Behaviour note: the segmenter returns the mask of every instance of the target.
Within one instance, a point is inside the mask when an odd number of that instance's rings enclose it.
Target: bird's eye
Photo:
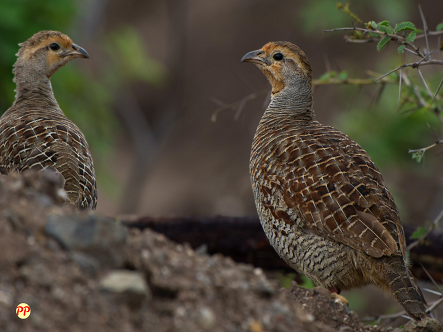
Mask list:
[[[50,44],[51,51],[52,50],[54,50],[55,51],[60,49],[60,47],[57,43],[54,43]]]
[[[283,55],[281,53],[277,53],[272,57],[277,61],[279,61],[283,59]]]

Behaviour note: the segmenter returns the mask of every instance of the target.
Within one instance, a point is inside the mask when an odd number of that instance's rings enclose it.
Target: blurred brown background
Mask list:
[[[328,70],[347,71],[349,77],[368,77],[365,71],[370,70],[383,74],[401,64],[403,55],[398,54],[394,45],[377,52],[375,43],[349,44],[344,41],[344,32],[323,33],[324,29],[352,26],[352,19],[341,10],[336,10],[336,1],[324,0],[271,2],[262,0],[226,1],[185,0],[179,1],[92,0],[59,2],[55,0],[37,3],[28,0],[14,1],[3,0],[0,4],[1,92],[0,107],[6,111],[14,98],[11,68],[15,61],[16,45],[42,29],[62,30],[90,53],[89,61],[78,60],[63,69],[52,78],[55,94],[63,110],[84,132],[92,149],[99,186],[98,212],[112,216],[123,214],[157,215],[223,215],[240,216],[256,214],[249,181],[248,162],[252,137],[267,102],[269,87],[265,77],[254,66],[240,63],[241,57],[247,52],[260,48],[269,41],[288,40],[300,46],[310,58],[314,78],[318,78]],[[416,163],[406,151],[433,144],[434,138],[425,123],[430,123],[436,133],[441,135],[441,124],[434,115],[425,112],[407,113],[397,112],[398,85],[386,86],[380,101],[374,103],[379,87],[322,86],[315,89],[315,108],[318,120],[336,127],[351,136],[367,150],[381,170],[400,208],[404,222],[421,224],[432,219],[442,207],[443,196],[442,158],[438,148],[428,151],[424,163]],[[369,2],[351,1],[351,8],[364,22],[388,20],[393,24],[410,20],[422,29],[417,0],[378,1]],[[443,20],[443,1],[420,1],[431,31]],[[220,105],[237,102],[255,92],[259,97],[250,99],[240,111],[229,109],[219,113],[214,123],[210,118]],[[443,73],[439,68],[423,67],[423,73],[434,92]],[[409,77],[422,85],[416,72],[410,70]],[[430,39],[432,49],[437,47],[438,39]]]
[[[112,111],[117,113],[121,128],[114,138],[116,147],[106,160],[106,166],[118,185],[113,193],[100,183],[98,212],[110,215],[129,213],[153,215],[192,214],[250,215],[255,213],[248,173],[248,164],[251,141],[259,120],[265,108],[266,95],[261,92],[269,86],[264,76],[253,66],[239,63],[245,53],[259,48],[268,41],[287,40],[296,43],[306,52],[313,68],[313,77],[317,78],[327,71],[325,59],[333,70],[347,70],[350,77],[366,77],[365,70],[370,69],[383,74],[401,63],[401,57],[392,46],[377,53],[374,44],[346,44],[342,32],[323,33],[323,29],[351,26],[351,18],[336,8],[336,1],[296,1],[273,3],[266,1],[113,1],[84,3],[87,9],[74,25],[82,31],[76,41],[90,52],[91,59],[77,64],[93,71],[103,60],[98,41],[105,35],[124,26],[132,27],[139,35],[142,49],[153,59],[164,66],[166,73],[161,83],[155,85],[134,80],[119,91]],[[375,145],[371,152],[399,203],[405,223],[421,223],[431,218],[443,201],[441,159],[433,149],[427,154],[424,166],[413,161],[407,153],[407,148],[417,148],[431,144],[433,139],[426,127],[426,119],[419,118],[415,124],[425,136],[412,138],[416,145],[400,146],[388,141],[403,158],[379,150]],[[397,86],[384,93],[386,99],[368,109],[368,105],[377,93],[378,87],[365,87],[356,98],[357,87],[321,86],[315,92],[315,107],[318,120],[351,134],[349,127],[362,127],[354,138],[360,142],[383,140],[371,126],[358,123],[359,112],[369,114],[379,107],[383,110],[374,115],[377,121],[383,122],[385,113],[402,120],[407,116],[396,113]],[[364,21],[389,19],[392,23],[409,20],[421,27],[417,1],[375,1],[367,5],[353,0],[350,7]],[[219,107],[213,99],[229,104],[255,92],[262,93],[259,97],[248,102],[236,121],[234,109],[219,114],[215,123],[211,121],[211,115]],[[443,3],[439,1],[420,1],[431,30],[442,21]]]

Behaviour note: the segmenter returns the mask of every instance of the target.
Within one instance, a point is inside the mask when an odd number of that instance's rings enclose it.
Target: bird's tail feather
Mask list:
[[[390,290],[396,299],[404,308],[408,315],[416,320],[419,320],[425,317],[427,306],[427,304],[422,293],[409,270],[405,264],[402,257],[398,256],[399,257],[390,257],[389,262],[384,264],[387,282],[388,281]]]

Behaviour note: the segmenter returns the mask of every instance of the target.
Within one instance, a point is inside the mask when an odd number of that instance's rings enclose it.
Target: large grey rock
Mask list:
[[[78,215],[70,215],[66,216],[58,215],[50,215],[48,219],[45,230],[47,235],[51,236],[67,250],[76,253],[75,257],[79,257],[78,253],[89,255],[91,261],[99,261],[101,267],[121,267],[123,263],[123,254],[124,246],[127,240],[127,229],[118,223],[113,219],[105,217],[93,215],[84,216]]]

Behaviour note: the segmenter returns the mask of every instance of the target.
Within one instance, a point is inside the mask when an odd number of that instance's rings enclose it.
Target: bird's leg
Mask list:
[[[340,294],[341,290],[339,287],[331,286],[333,287],[328,287],[328,290],[332,293]]]
[[[335,286],[330,286],[332,287],[328,287],[328,289],[330,292],[330,297],[336,301],[337,302],[339,302],[346,306],[348,305],[348,300],[344,297],[340,295],[341,290],[339,287]]]

